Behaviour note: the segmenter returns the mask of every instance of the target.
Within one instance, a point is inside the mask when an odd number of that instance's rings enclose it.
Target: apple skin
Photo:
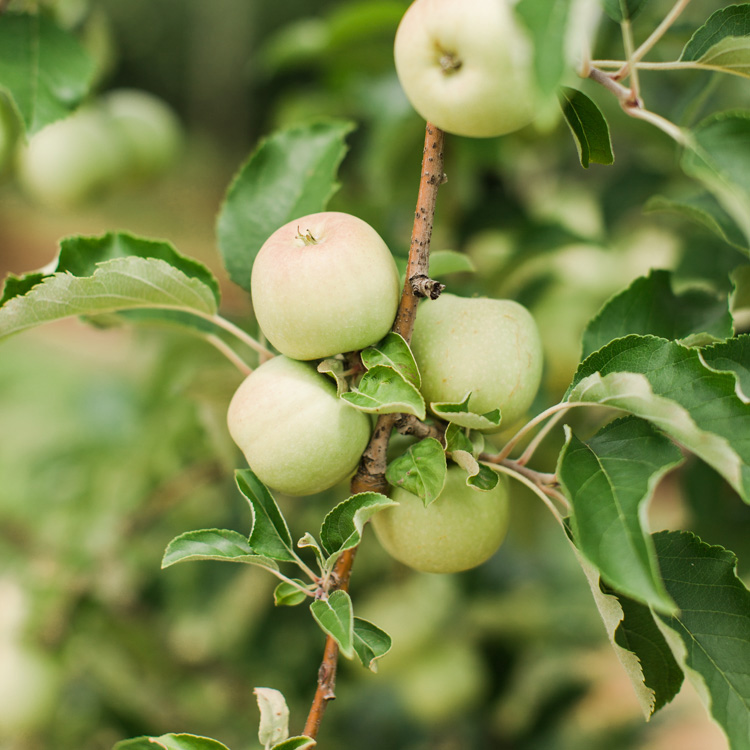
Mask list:
[[[484,562],[496,552],[506,535],[509,519],[508,487],[506,478],[501,475],[497,485],[492,491],[482,492],[466,485],[466,472],[457,467],[449,467],[446,482],[441,495],[426,508],[419,497],[401,488],[394,488],[390,497],[400,505],[380,511],[374,515],[371,522],[378,539],[386,551],[397,560],[418,571],[434,573],[452,573],[470,569]]]
[[[436,300],[422,302],[419,306],[411,344],[422,378],[421,391],[427,402],[461,402],[470,391],[469,407],[472,412],[482,414],[500,408],[502,417],[501,429],[510,426],[523,416],[535,397],[541,380],[543,355],[540,337],[535,321],[526,308],[514,301],[485,298],[464,298],[445,293]]]
[[[270,343],[282,353],[295,359],[310,360],[365,348],[384,337],[393,324],[400,296],[400,281],[393,255],[375,230],[359,218],[341,212],[323,212],[302,217],[290,222],[273,233],[261,248],[254,262],[251,281],[252,300],[258,324]]]
[[[337,397],[335,386],[330,378],[317,372],[312,364],[278,356],[261,365],[243,381],[230,402],[227,418],[229,431],[234,441],[243,452],[249,465],[262,482],[274,489],[288,495],[299,496],[321,492],[343,480],[353,472],[369,441],[372,424],[368,416]]]
[[[446,132],[469,137],[494,137],[517,130],[532,122],[536,108],[536,92],[533,68],[533,49],[508,0],[416,0],[407,10],[396,32],[394,51],[396,71],[404,92],[412,105],[423,118]]]

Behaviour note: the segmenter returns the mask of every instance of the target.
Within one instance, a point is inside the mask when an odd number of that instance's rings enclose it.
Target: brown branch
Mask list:
[[[420,182],[405,283],[393,327],[408,343],[411,339],[419,297],[428,295],[420,294],[420,288],[432,288],[431,297],[438,285],[428,277],[430,243],[438,188],[445,180],[443,169],[444,133],[427,122]],[[386,453],[391,433],[400,415],[386,414],[379,417],[369,444],[362,457],[358,470],[351,482],[351,494],[372,491],[387,494],[388,485],[385,479]],[[316,739],[322,717],[329,702],[335,698],[335,686],[338,656],[338,647],[334,639],[329,636],[326,641],[323,659],[319,671],[317,688],[304,730],[306,736]],[[337,589],[348,591],[355,548],[344,552],[337,562],[333,571]]]
[[[445,424],[428,424],[419,420],[416,416],[409,414],[398,414],[395,427],[400,434],[407,435],[412,435],[421,439],[431,437],[443,442],[445,431]]]

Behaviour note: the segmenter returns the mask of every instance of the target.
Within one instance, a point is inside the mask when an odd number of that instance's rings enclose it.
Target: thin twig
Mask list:
[[[261,362],[271,358],[275,355],[257,341],[245,331],[220,315],[210,315],[195,311],[190,311],[207,320],[230,333],[243,343],[260,354]]]
[[[640,103],[640,83],[637,68],[633,67],[632,63],[634,54],[634,46],[631,23],[628,19],[621,23],[621,27],[627,65],[630,73],[631,89],[631,97],[634,102]],[[614,78],[619,80],[619,74],[615,74]]]
[[[517,460],[517,464],[523,466],[527,464],[541,443],[564,415],[566,411],[559,411],[546,423],[528,445],[522,454]]]
[[[218,336],[214,335],[206,335],[205,340],[209,342],[231,362],[232,362],[243,375],[247,376],[252,373],[252,368],[248,366],[230,346]]]
[[[564,525],[562,515],[555,505],[551,501],[549,497],[535,482],[511,468],[502,464],[493,464],[491,468],[496,471],[503,473],[511,477],[524,484],[538,496],[539,496],[551,512],[560,525]]]
[[[411,340],[419,297],[412,284],[413,277],[422,275],[428,279],[429,253],[437,191],[445,179],[443,171],[443,155],[444,133],[427,122],[420,183],[405,284],[393,327],[407,342]],[[385,479],[386,452],[391,433],[399,415],[387,414],[379,417],[369,445],[362,457],[359,468],[351,483],[352,494],[368,491],[387,492],[388,485]],[[318,676],[318,684],[304,730],[304,735],[316,739],[325,710],[329,702],[335,698],[335,686],[338,657],[338,647],[336,641],[328,635]],[[335,566],[333,577],[339,590],[348,590],[351,570],[357,547],[344,551]]]

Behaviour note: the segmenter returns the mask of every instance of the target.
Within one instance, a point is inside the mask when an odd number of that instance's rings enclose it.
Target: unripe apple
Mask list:
[[[243,452],[252,470],[268,486],[285,494],[298,496],[320,492],[340,482],[354,471],[370,437],[371,423],[367,415],[338,398],[332,380],[317,371],[313,365],[278,355],[261,365],[243,381],[231,400],[227,419],[229,431],[234,441]]]
[[[396,71],[407,98],[422,117],[446,132],[472,137],[491,137],[509,133],[530,123],[535,113],[535,82],[533,68],[533,49],[525,31],[515,18],[512,4],[507,0],[415,0],[406,12],[397,30],[394,49]]]
[[[124,152],[125,176],[138,180],[153,178],[164,172],[175,160],[178,155],[182,136],[179,120],[168,104],[149,92],[133,89],[117,89],[106,93],[101,99],[99,104],[111,124],[113,132]]]
[[[532,316],[523,306],[514,301],[485,298],[464,298],[445,293],[436,300],[424,302],[419,306],[411,344],[422,378],[421,391],[427,402],[461,402],[470,391],[469,409],[474,413],[482,414],[500,408],[503,428],[510,426],[526,412],[535,397],[541,380],[543,355],[539,332]]]
[[[390,497],[400,504],[381,511],[373,516],[372,525],[381,544],[391,556],[415,570],[434,573],[451,573],[473,568],[485,561],[497,550],[506,535],[509,519],[508,490],[506,478],[501,475],[495,489],[485,492],[466,486],[466,472],[457,467],[449,467],[443,492],[427,508],[419,497],[401,488],[395,488]]]
[[[285,355],[300,360],[318,359],[344,352],[362,349],[379,341],[390,329],[394,320],[400,295],[399,275],[392,254],[375,230],[359,218],[340,212],[323,212],[302,217],[290,222],[273,233],[261,248],[254,262],[251,283],[252,301],[259,326],[272,345]]]

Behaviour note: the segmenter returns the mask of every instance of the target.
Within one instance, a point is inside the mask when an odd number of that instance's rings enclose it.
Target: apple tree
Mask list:
[[[382,1],[282,27],[264,49],[269,67],[326,66],[343,48],[348,72],[371,63],[352,48],[375,27],[386,30],[390,47],[376,46],[375,65],[387,71],[360,106],[373,117],[366,126],[331,109],[269,126],[225,187],[215,226],[221,270],[179,251],[171,242],[118,229],[94,236],[83,231],[63,237],[54,261],[39,270],[7,275],[0,303],[0,339],[72,317],[103,328],[167,329],[192,336],[239,372],[240,380],[225,388],[227,419],[215,429],[236,444],[233,497],[249,506],[251,523],[230,528],[187,528],[165,546],[162,569],[207,560],[247,565],[274,581],[268,597],[278,606],[306,606],[326,645],[309,676],[308,717],[290,716],[286,699],[277,688],[256,687],[260,745],[280,750],[315,746],[336,689],[340,657],[375,672],[399,641],[359,607],[355,563],[370,547],[393,557],[389,586],[398,591],[401,567],[447,576],[487,565],[512,531],[517,506],[536,498],[564,552],[590,588],[591,600],[647,719],[669,703],[690,681],[732,750],[750,749],[750,594],[739,572],[748,537],[705,539],[678,524],[655,529],[649,506],[667,485],[709,501],[723,492],[745,533],[750,492],[750,109],[742,109],[750,73],[750,5],[622,0],[416,0],[412,3]],[[67,211],[123,185],[144,185],[178,161],[181,129],[172,109],[141,91],[107,87],[106,59],[82,42],[81,28],[66,22],[66,3],[0,2],[0,169],[45,210]],[[226,745],[186,726],[115,740],[115,749],[226,750]],[[597,192],[621,251],[605,252],[596,218],[564,218],[572,162],[589,195]],[[644,209],[687,237],[682,256],[640,230]],[[449,667],[438,683],[456,682],[473,657],[448,643]],[[241,318],[221,309],[228,290],[252,301],[252,313]],[[690,77],[671,102],[650,96],[652,75],[668,93],[673,77]],[[398,684],[406,702],[417,700],[424,689],[405,669]],[[409,202],[397,168],[416,152]],[[346,481],[350,490],[323,508],[314,497],[329,498]],[[605,173],[630,160],[611,186]],[[444,585],[419,577],[419,592]],[[614,167],[619,137],[627,144]],[[280,660],[292,644],[277,644]],[[635,163],[649,163],[635,180]]]

